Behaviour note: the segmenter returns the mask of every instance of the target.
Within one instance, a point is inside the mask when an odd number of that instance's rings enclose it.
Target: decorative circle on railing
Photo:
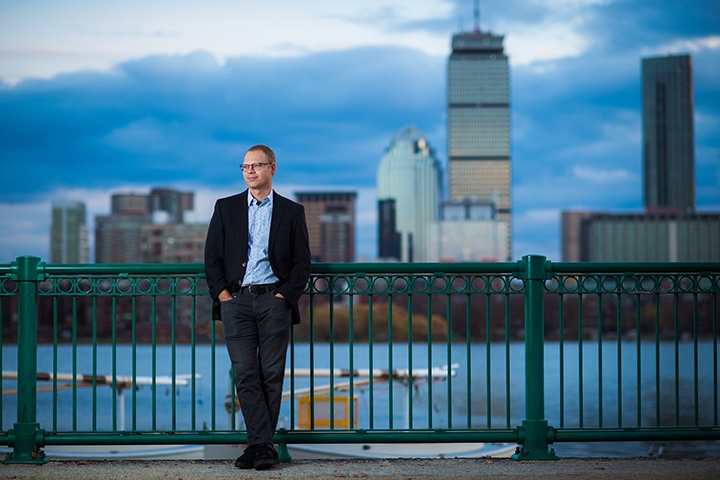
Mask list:
[[[97,280],[96,288],[99,293],[107,294],[112,293],[113,289],[113,284],[109,279],[105,278],[102,278]]]
[[[350,293],[350,283],[347,277],[342,276],[338,277],[332,277],[330,281],[331,285],[331,289],[333,294],[346,294]]]
[[[598,278],[599,277],[593,276],[589,276],[582,278],[581,276],[579,283],[580,289],[585,293],[594,293],[599,291],[599,286],[601,283]]]
[[[93,279],[83,278],[78,279],[77,286],[78,291],[86,294],[94,292],[94,283]]]
[[[656,277],[643,275],[639,280],[639,290],[644,293],[654,293],[656,286]]]
[[[190,294],[195,293],[196,289],[194,284],[192,280],[188,278],[185,277],[181,278],[175,279],[174,286],[178,294]]]
[[[311,277],[309,284],[309,293],[325,293],[325,294],[329,293],[329,282],[327,277],[317,276],[319,277]]]
[[[550,293],[558,293],[561,285],[561,281],[557,276],[553,276],[544,282],[545,290]]]
[[[634,276],[630,275],[622,275],[619,280],[620,290],[623,293],[632,293],[636,291],[638,287],[638,278]]]
[[[154,281],[155,292],[159,294],[164,294],[175,293],[174,288],[174,283],[171,279],[167,278],[155,278]]]
[[[389,290],[390,281],[388,277],[384,276],[380,276],[378,277],[371,277],[371,289],[373,293],[380,294],[386,294],[391,293]]]
[[[394,293],[400,294],[404,294],[408,293],[408,286],[409,282],[407,277],[397,276],[392,281],[392,288]]]
[[[367,278],[363,276],[358,277],[350,277],[350,283],[351,281],[350,287],[351,291],[357,294],[367,294],[371,292],[370,285]]]
[[[614,293],[618,291],[619,285],[618,278],[614,276],[602,276],[601,279],[601,291],[609,293]]]
[[[697,279],[698,290],[701,292],[706,293],[713,292],[713,279],[708,276],[702,276]],[[717,289],[714,291],[717,292]]]
[[[117,281],[117,291],[121,293],[131,293],[133,285],[131,281],[128,279],[121,279]]]
[[[143,278],[139,279],[134,279],[133,286],[135,291],[140,294],[147,294],[152,292],[154,286],[152,281],[148,279]]]
[[[17,284],[14,280],[8,279],[0,279],[0,294],[13,294],[17,292]]]
[[[54,289],[54,285],[52,281],[48,280],[45,280],[38,283],[38,289],[41,294],[48,293],[52,293]]]
[[[480,276],[475,276],[477,277],[473,277],[471,283],[471,287],[474,292],[484,292],[488,284],[488,283],[485,278]]]

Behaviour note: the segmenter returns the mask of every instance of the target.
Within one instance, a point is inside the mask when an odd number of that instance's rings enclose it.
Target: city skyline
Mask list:
[[[154,185],[196,192],[195,207],[187,221],[206,222],[216,198],[245,189],[237,166],[246,148],[257,142],[269,143],[278,153],[277,190],[287,196],[298,190],[357,190],[358,260],[376,257],[377,210],[374,173],[383,150],[396,130],[411,123],[427,133],[446,169],[446,72],[452,34],[472,29],[472,1],[372,1],[360,7],[342,3],[311,1],[299,9],[225,4],[218,2],[200,11],[181,1],[174,9],[159,1],[146,13],[137,2],[108,2],[106,9],[84,2],[72,2],[79,8],[66,9],[45,1],[35,5],[7,4],[0,7],[0,126],[0,229],[0,264],[25,253],[49,258],[50,205],[54,198],[82,199],[88,206],[88,220],[109,209],[109,195],[119,191],[143,191]],[[640,75],[642,57],[691,53],[695,78],[696,202],[698,211],[720,211],[720,43],[720,14],[710,1],[685,6],[669,2],[510,2],[481,4],[480,29],[504,36],[510,61],[513,175],[513,258],[534,252],[560,259],[560,210],[574,209],[637,211],[643,210]],[[217,19],[216,33],[194,43],[200,28]],[[192,13],[198,18],[195,27],[180,21]],[[253,28],[229,28],[230,18]],[[224,52],[209,44],[211,40],[229,45]],[[302,20],[294,29],[289,18]]]

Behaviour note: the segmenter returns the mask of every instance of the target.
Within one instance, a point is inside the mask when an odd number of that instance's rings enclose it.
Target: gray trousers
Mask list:
[[[279,416],[288,345],[291,327],[291,312],[289,303],[284,299],[276,297],[271,292],[256,296],[246,293],[221,303],[222,326],[227,348],[234,372],[234,381],[238,399],[247,430],[248,445],[272,443]]]

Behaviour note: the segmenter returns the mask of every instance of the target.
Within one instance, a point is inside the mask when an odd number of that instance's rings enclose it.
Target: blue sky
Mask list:
[[[411,124],[426,132],[442,163],[446,164],[446,69],[452,33],[473,28],[473,0],[263,1],[220,0],[26,1],[0,0],[0,241],[0,264],[29,253],[49,260],[50,202],[66,197],[87,202],[89,226],[94,229],[94,216],[108,214],[110,193],[124,191],[147,192],[153,185],[195,192],[197,205],[188,220],[207,222],[215,199],[244,189],[238,164],[249,145],[266,142],[278,152],[277,190],[286,195],[313,189],[358,191],[358,258],[372,260],[376,255],[375,173],[380,157],[396,131]],[[642,57],[690,53],[693,57],[695,86],[696,202],[699,210],[720,211],[720,4],[716,1],[509,0],[480,2],[480,28],[504,35],[511,66],[513,159],[514,259],[533,252],[560,260],[560,211],[575,209],[623,211],[642,209],[640,68]]]

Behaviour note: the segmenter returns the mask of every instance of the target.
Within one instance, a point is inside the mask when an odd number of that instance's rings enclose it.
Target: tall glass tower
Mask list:
[[[425,261],[427,250],[426,228],[429,223],[437,220],[439,207],[442,196],[441,183],[442,176],[440,163],[428,142],[426,136],[413,127],[405,127],[396,133],[390,145],[386,150],[380,160],[377,172],[377,193],[379,202],[394,200],[396,225],[393,231],[400,236],[400,260],[404,262],[416,262]],[[383,238],[379,238],[379,245],[382,245]]]
[[[89,263],[88,229],[86,223],[86,207],[83,202],[71,200],[57,200],[52,203],[52,216],[50,238],[50,262],[55,263]]]
[[[508,227],[506,236],[508,260],[512,253],[511,162],[510,105],[509,63],[504,51],[503,42],[504,37],[482,32],[477,27],[473,32],[456,34],[452,39],[452,50],[448,64],[447,98],[448,106],[448,155],[449,199],[454,202],[469,200],[495,203],[498,220],[507,222]]]
[[[642,59],[643,145],[644,179],[644,203],[647,210],[671,209],[681,213],[691,213],[695,210],[694,146],[694,123],[693,114],[694,108],[692,66],[692,58],[688,55],[680,55]]]

